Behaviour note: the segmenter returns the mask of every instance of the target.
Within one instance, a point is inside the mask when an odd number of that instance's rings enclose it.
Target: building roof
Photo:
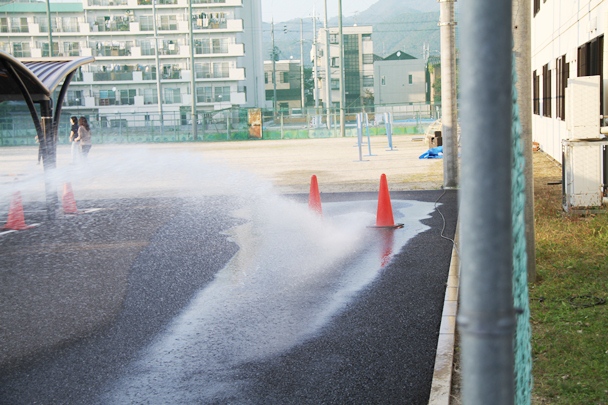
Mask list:
[[[35,3],[11,3],[0,5],[0,13],[47,13],[47,7],[46,2],[37,2]],[[83,10],[82,2],[74,3],[57,3],[53,2],[49,4],[51,12],[65,13],[72,12],[82,12]]]
[[[83,65],[94,61],[94,57],[59,58],[55,57],[51,58],[27,58],[17,59],[6,52],[0,51],[0,101],[17,100],[22,100],[24,96],[19,86],[14,80],[10,70],[12,68],[23,83],[26,89],[33,101],[49,99],[56,88],[71,72]]]
[[[384,60],[402,60],[417,59],[417,58],[402,51],[398,51],[384,58]]]

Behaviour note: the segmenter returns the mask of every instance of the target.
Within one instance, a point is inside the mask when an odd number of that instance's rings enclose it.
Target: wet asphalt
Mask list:
[[[68,334],[51,346],[41,347],[12,359],[0,367],[0,404],[102,404],[109,383],[122,373],[140,350],[146,347],[191,300],[195,293],[206,287],[239,249],[223,232],[243,221],[230,216],[225,208],[242,204],[227,197],[206,197],[202,200],[174,199],[147,199],[86,201],[85,206],[105,208],[94,214],[48,222],[38,228],[0,239],[0,254],[5,272],[34,273],[40,268],[57,267],[57,262],[69,263],[71,271],[79,271],[84,283],[92,283],[94,287],[61,292],[72,296],[72,305],[62,307],[73,318],[90,316],[94,319],[80,333]],[[189,394],[194,403],[233,404],[424,404],[428,402],[452,246],[457,217],[457,193],[452,190],[391,192],[391,198],[434,202],[439,199],[440,205],[424,223],[432,228],[413,238],[393,259],[376,279],[314,336],[289,351],[273,357],[238,365],[235,372],[244,383],[238,397],[219,394],[213,401],[198,399],[195,391]],[[106,297],[117,292],[109,280],[117,262],[124,265],[125,293],[114,307],[108,303],[101,315],[95,313],[95,298],[91,291]],[[347,201],[377,198],[375,193],[323,194],[323,201]],[[36,283],[49,283],[33,276],[23,290],[15,283],[16,294],[36,294]],[[75,247],[51,254],[40,246],[70,245],[70,239]],[[291,196],[304,203],[308,196]],[[87,308],[80,308],[77,302],[88,302]],[[200,386],[205,387],[205,376],[200,376]],[[132,247],[143,246],[134,256]],[[15,334],[12,339],[29,339]],[[24,254],[33,248],[41,251]],[[83,254],[83,244],[90,248]],[[13,317],[17,323],[25,320]],[[144,245],[135,242],[146,240]]]

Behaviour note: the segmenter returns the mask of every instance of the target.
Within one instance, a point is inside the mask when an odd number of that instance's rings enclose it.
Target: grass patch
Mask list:
[[[608,404],[608,307],[605,303],[608,298],[608,213],[583,216],[569,216],[562,211],[562,186],[547,184],[561,179],[561,167],[544,153],[535,153],[534,158],[537,279],[530,287],[530,300],[533,332],[532,343],[533,348],[534,404]]]

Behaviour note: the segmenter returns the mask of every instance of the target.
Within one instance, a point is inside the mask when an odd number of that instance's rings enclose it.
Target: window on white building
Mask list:
[[[144,103],[145,104],[149,105],[150,104],[157,104],[158,102],[157,90],[154,88],[146,88],[148,89],[143,89]]]
[[[217,102],[230,102],[230,87],[228,86],[219,86],[214,88],[214,94],[216,103]]]
[[[28,42],[15,42],[17,43],[13,43],[13,51],[12,53],[14,57],[31,57],[31,52],[30,43]]]
[[[210,103],[213,101],[212,94],[212,87],[210,86],[205,86],[203,87],[197,87],[197,102],[202,103]]]
[[[165,88],[164,91],[164,98],[165,96],[164,103],[167,104],[180,104],[181,102],[181,92],[179,88]]]

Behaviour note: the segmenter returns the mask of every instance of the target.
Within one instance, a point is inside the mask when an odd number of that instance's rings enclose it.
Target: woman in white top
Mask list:
[[[84,116],[80,116],[78,124],[78,136],[75,140],[79,142],[81,150],[82,155],[85,159],[87,157],[92,145],[90,128],[87,120]]]

